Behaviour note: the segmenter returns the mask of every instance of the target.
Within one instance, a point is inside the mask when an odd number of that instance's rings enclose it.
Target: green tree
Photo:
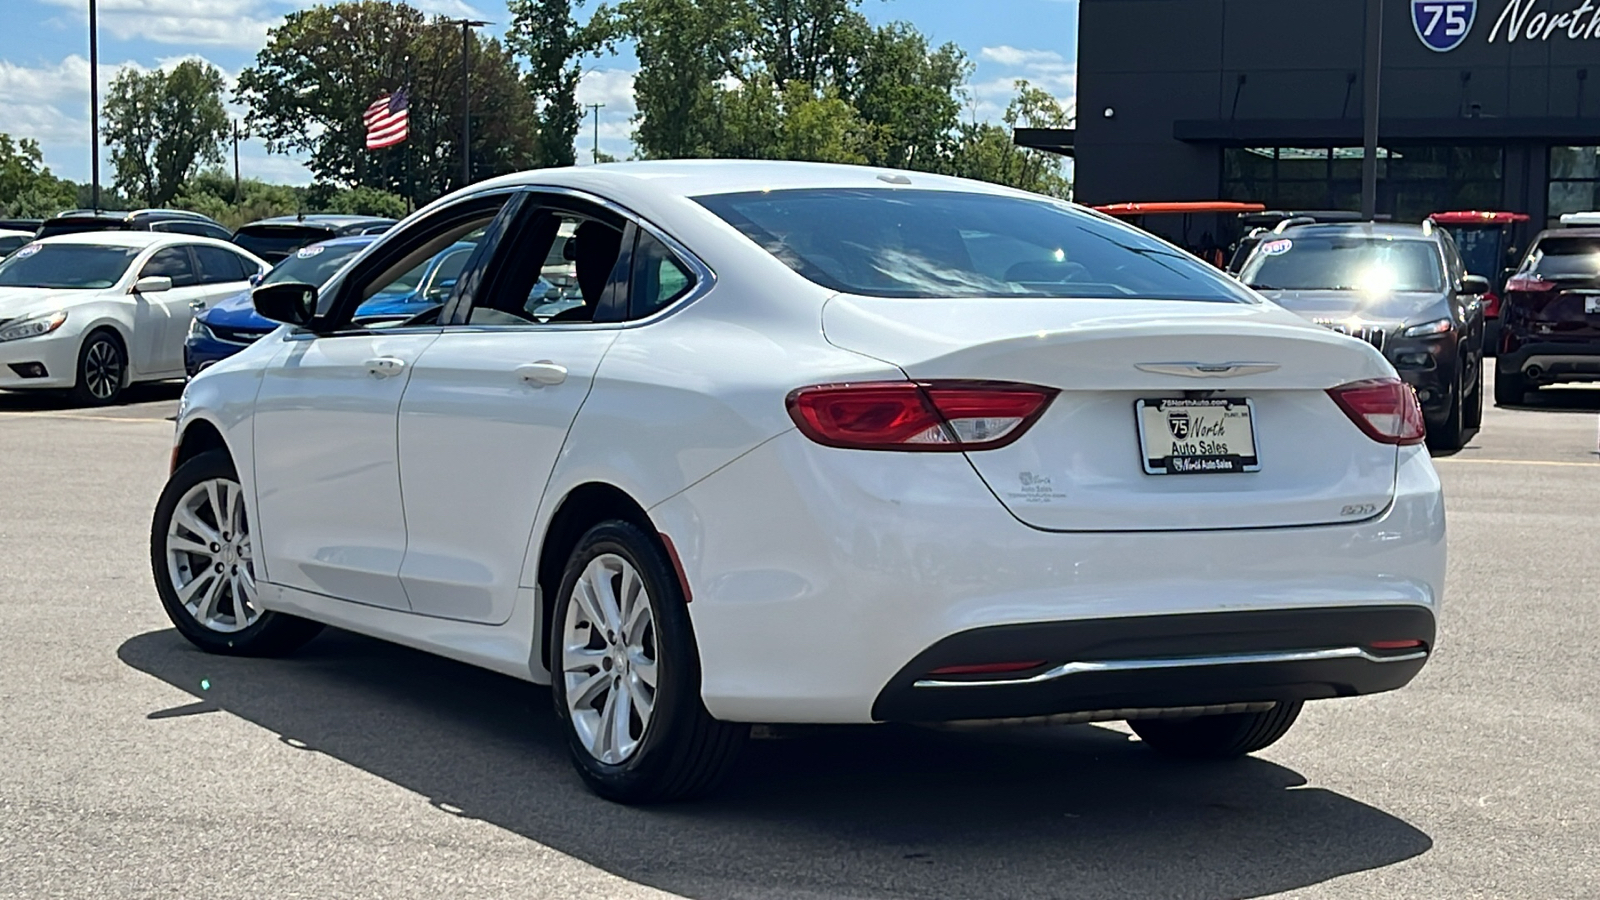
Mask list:
[[[168,72],[158,71],[143,73],[128,68],[118,75],[110,87],[104,112],[106,142],[111,148],[116,187],[152,206],[166,206],[202,163],[221,162],[221,142],[230,127],[222,102],[223,76],[215,67],[199,61],[185,60]]]
[[[293,214],[303,209],[304,190],[289,186],[269,184],[258,179],[245,178],[240,184],[239,201],[235,203],[235,184],[232,174],[220,168],[202,170],[188,181],[172,203],[175,208],[190,210],[204,214],[231,228],[264,218]]]
[[[1071,183],[1065,174],[1063,158],[1045,151],[1017,146],[1012,137],[1017,127],[1058,128],[1071,127],[1073,116],[1050,94],[1023,79],[1015,82],[1017,94],[1008,105],[1002,117],[1005,127],[987,123],[962,125],[942,169],[947,173],[1011,186],[1052,196],[1065,197],[1070,195]]]
[[[16,141],[8,134],[0,133],[0,214],[18,217],[50,217],[76,204],[76,184],[55,177],[43,163],[42,150],[36,141],[26,138]]]
[[[529,62],[523,84],[538,109],[539,166],[566,166],[575,164],[575,139],[583,116],[575,94],[582,75],[582,58],[611,46],[617,34],[617,20],[603,9],[582,26],[573,18],[573,0],[508,0],[512,23],[505,40],[512,50]]]
[[[269,35],[253,66],[240,73],[238,96],[253,109],[253,127],[273,152],[302,152],[319,180],[347,186],[362,186],[422,199],[460,187],[461,77],[461,30],[404,4],[383,0],[350,0],[290,13]],[[469,54],[472,102],[472,172],[474,180],[534,166],[539,160],[537,108],[523,83],[512,53],[498,41],[472,35]],[[373,151],[366,150],[363,114],[373,100],[403,88],[409,96],[410,138],[404,145]]]

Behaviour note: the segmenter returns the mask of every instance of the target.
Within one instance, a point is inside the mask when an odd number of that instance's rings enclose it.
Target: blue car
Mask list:
[[[356,321],[402,321],[440,305],[447,298],[476,244],[459,241],[410,271],[358,307]],[[185,365],[190,377],[217,361],[229,357],[279,326],[255,312],[249,291],[243,291],[196,315],[185,343]],[[366,246],[378,239],[373,235],[358,235],[331,239],[296,250],[270,270],[259,283],[297,282],[321,286]]]

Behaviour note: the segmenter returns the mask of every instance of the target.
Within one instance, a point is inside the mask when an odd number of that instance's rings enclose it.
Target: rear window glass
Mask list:
[[[1253,288],[1264,290],[1338,290],[1434,292],[1442,290],[1443,274],[1439,251],[1432,241],[1349,235],[1298,235],[1292,233],[1264,238],[1241,273],[1241,280]]]
[[[233,236],[233,243],[261,258],[270,261],[280,260],[302,247],[334,237],[332,230],[322,228],[287,226],[272,226],[253,228],[247,226]]]
[[[263,284],[287,282],[321,286],[358,252],[365,248],[366,244],[342,244],[333,246],[311,246],[299,249],[277,264],[262,280]]]
[[[1253,298],[1217,270],[1143,232],[1053,200],[972,193],[886,189],[801,189],[702,196],[694,199],[803,276],[827,288],[860,295],[887,297],[1118,297],[1251,303]]]
[[[1524,273],[1550,278],[1567,277],[1600,277],[1600,236],[1563,236],[1542,238],[1534,248],[1523,268]]]
[[[60,235],[101,231],[119,231],[128,230],[128,225],[120,220],[110,219],[68,219],[48,221],[41,226],[36,237],[42,238]]]
[[[117,247],[71,244],[30,244],[0,262],[0,287],[25,287],[67,289],[105,289],[118,282],[141,250],[135,247]]]

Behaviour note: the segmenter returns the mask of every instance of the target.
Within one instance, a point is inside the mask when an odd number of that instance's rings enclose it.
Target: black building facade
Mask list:
[[[1225,199],[1261,202],[1274,209],[1360,209],[1366,0],[1080,0],[1075,196],[1080,203]],[[1537,226],[1567,212],[1600,208],[1600,0],[1385,0],[1381,85],[1379,212],[1414,222],[1435,211],[1472,209],[1526,212]]]

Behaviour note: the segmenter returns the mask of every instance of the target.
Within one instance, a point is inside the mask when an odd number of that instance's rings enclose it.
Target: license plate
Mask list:
[[[1250,472],[1260,470],[1253,428],[1253,407],[1250,400],[1242,398],[1214,398],[1210,399],[1153,399],[1136,401],[1136,412],[1144,472],[1153,475],[1175,475]]]
[[[1600,314],[1600,295],[1589,295],[1585,297],[1585,314]]]

